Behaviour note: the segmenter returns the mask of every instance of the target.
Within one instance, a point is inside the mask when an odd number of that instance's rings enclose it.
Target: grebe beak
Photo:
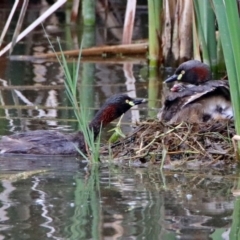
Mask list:
[[[179,80],[179,75],[175,74],[171,76],[164,81],[164,83],[168,83],[173,82]]]
[[[128,102],[129,105],[132,106],[138,105],[142,103],[146,103],[148,101],[145,99],[133,99],[133,100]]]

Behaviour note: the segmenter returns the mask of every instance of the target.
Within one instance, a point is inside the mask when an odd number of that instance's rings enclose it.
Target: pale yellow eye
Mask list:
[[[185,71],[183,69],[179,75],[178,74],[177,80],[180,81],[185,73]]]
[[[133,101],[129,101],[128,98],[125,102],[131,106],[134,106],[135,105]]]

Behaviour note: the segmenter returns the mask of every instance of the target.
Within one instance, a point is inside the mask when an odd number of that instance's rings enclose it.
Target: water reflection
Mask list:
[[[134,168],[114,166],[98,165],[89,167],[83,162],[79,162],[72,158],[45,158],[27,157],[23,159],[18,157],[0,157],[0,177],[1,181],[0,196],[0,222],[2,239],[18,239],[19,234],[27,239],[34,239],[34,235],[41,239],[128,239],[132,238],[143,239],[209,239],[210,235],[214,239],[223,239],[224,234],[227,235],[231,225],[234,200],[238,200],[229,191],[233,186],[234,179],[228,175],[224,176],[221,172],[213,171],[206,171],[201,173],[191,172],[182,173],[166,171],[163,177],[157,168]],[[25,170],[25,177],[10,178],[20,170]],[[37,170],[48,170],[44,172],[33,172]],[[217,238],[213,236],[222,236]]]
[[[21,55],[27,55],[34,56],[52,52],[52,48],[49,42],[50,41],[56,51],[60,48],[56,38],[61,38],[61,43],[62,49],[79,49],[81,40],[79,35],[83,34],[82,44],[84,48],[99,44],[103,40],[107,41],[99,29],[95,28],[85,28],[80,31],[77,26],[63,26],[57,25],[59,31],[55,32],[48,31],[47,25],[52,24],[50,17],[45,23],[49,35],[47,40],[46,34],[41,27],[36,28],[29,36],[28,41],[22,42],[16,45],[14,49],[13,56],[10,56],[10,61],[7,59],[2,59],[0,67],[0,77],[3,81],[0,98],[3,111],[0,117],[3,119],[7,117],[7,121],[1,120],[5,123],[1,125],[0,134],[1,135],[16,131],[23,131],[39,129],[53,129],[60,128],[64,131],[74,130],[77,128],[73,112],[67,99],[64,89],[64,84],[65,78],[62,69],[57,60],[45,61],[32,57],[27,60],[15,57]],[[94,111],[99,108],[108,97],[116,93],[123,92],[128,92],[129,95],[141,97],[147,97],[147,82],[139,81],[139,72],[143,65],[141,64],[131,64],[132,70],[128,72],[131,76],[124,71],[122,64],[108,64],[83,62],[80,67],[79,82],[80,101],[85,108],[90,108],[89,119],[94,115]],[[132,116],[133,121],[139,120],[140,112],[136,109],[126,115],[124,122],[129,122]],[[76,60],[70,60],[69,65],[70,71],[72,70]],[[108,31],[113,32],[112,26]],[[12,34],[9,32],[9,39]],[[12,60],[17,58],[19,61]],[[129,131],[128,127],[125,128]],[[121,30],[117,32],[121,33]]]
[[[3,112],[1,118],[3,119],[7,117],[7,121],[2,120],[3,124],[1,126],[2,130],[1,135],[7,134],[8,132],[32,130],[37,129],[55,129],[60,127],[62,130],[69,131],[69,126],[74,130],[77,128],[73,110],[66,96],[63,83],[64,79],[62,71],[57,63],[41,63],[45,70],[37,74],[34,62],[31,67],[28,62],[16,62],[12,61],[11,64],[14,69],[19,65],[24,69],[28,64],[28,70],[32,70],[34,74],[34,79],[31,74],[28,78],[20,75],[16,76],[14,71],[7,71],[2,74],[0,78],[5,79],[12,79],[10,80],[2,80],[2,95],[1,99]],[[89,118],[93,116],[96,109],[98,109],[108,97],[116,93],[123,92],[127,92],[131,95],[136,95],[139,97],[146,97],[146,82],[139,81],[139,77],[138,73],[143,65],[135,65],[131,73],[136,82],[129,82],[135,87],[128,90],[129,81],[125,82],[124,71],[122,65],[82,63],[79,78],[79,84],[80,100],[84,107],[90,109]],[[130,121],[131,112],[128,112],[123,122]],[[42,81],[36,83],[36,76],[38,80],[41,74]],[[135,110],[132,111],[132,115],[140,114]],[[19,79],[26,79],[20,83]],[[135,117],[134,122],[137,121]]]

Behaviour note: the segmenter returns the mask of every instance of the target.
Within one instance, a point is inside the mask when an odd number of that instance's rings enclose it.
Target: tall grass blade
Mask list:
[[[199,25],[199,30],[200,38],[203,38],[205,43],[202,47],[206,48],[203,52],[207,51],[207,55],[203,54],[203,58],[204,62],[208,62],[212,69],[214,69],[216,65],[216,59],[217,59],[216,55],[217,49],[215,29],[215,15],[212,8],[211,2],[208,0],[197,0],[195,1],[194,1],[196,13]]]
[[[212,8],[211,2],[208,0],[204,0],[203,2],[204,6],[203,16],[205,20],[203,29],[205,38],[207,43],[209,59],[210,59],[210,65],[212,70],[216,70],[217,60],[217,47],[216,30],[215,32],[216,26],[216,22],[215,24],[216,19],[215,14]]]
[[[100,140],[100,138],[95,139],[93,131],[89,128],[88,121],[88,117],[89,113],[87,109],[79,103],[78,98],[77,89],[78,91],[78,83],[77,85],[79,75],[80,67],[81,52],[82,48],[82,44],[81,42],[80,50],[78,58],[76,65],[73,65],[73,71],[71,75],[70,72],[67,61],[63,53],[60,42],[58,40],[60,50],[62,54],[61,59],[59,59],[62,66],[64,70],[66,78],[66,81],[64,82],[67,93],[67,95],[71,103],[74,108],[74,112],[79,124],[79,128],[83,134],[87,148],[88,156],[86,156],[78,149],[79,153],[86,159],[90,159],[92,163],[93,162],[98,162],[99,158]],[[101,134],[101,128],[100,130],[99,137]],[[80,94],[81,96],[81,91]]]
[[[240,63],[240,22],[238,12],[237,1],[212,0],[214,5],[222,44],[224,57],[225,59],[226,65],[229,81],[231,93],[231,97],[234,111],[235,125],[236,130],[238,135],[240,134],[240,100],[239,102],[240,96],[240,67],[239,69]]]
[[[74,112],[79,124],[79,128],[82,133],[83,134],[87,150],[87,155],[84,154],[80,149],[76,148],[80,155],[87,160],[91,159],[91,162],[98,162],[99,160],[100,138],[95,139],[94,133],[89,127],[88,120],[87,122],[88,117],[88,113],[86,108],[85,108],[79,103],[78,98],[77,89],[78,91],[77,85],[80,68],[80,64],[82,47],[82,42],[80,49],[77,62],[76,64],[72,64],[72,72],[70,72],[70,68],[66,59],[63,52],[60,42],[59,37],[57,40],[59,47],[61,55],[60,56],[56,54],[56,58],[58,59],[59,63],[63,70],[66,78],[64,84],[66,89],[67,95],[74,109]],[[53,50],[55,54],[56,52],[54,48],[49,39],[48,38],[49,43]],[[99,135],[101,135],[101,126],[100,131]]]

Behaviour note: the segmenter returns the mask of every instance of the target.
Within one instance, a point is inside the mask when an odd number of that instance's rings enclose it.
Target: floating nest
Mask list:
[[[184,122],[173,125],[168,124],[154,120],[148,120],[148,121],[140,123],[132,133],[123,139],[105,148],[105,152],[110,152],[114,160],[138,160],[143,163],[147,162],[151,162],[155,163],[160,162],[167,164],[171,163],[183,163],[191,161],[204,162],[214,164],[222,163],[227,164],[234,163],[235,159],[234,148],[232,142],[232,138],[235,134],[235,131],[233,122],[225,121],[192,124]]]

